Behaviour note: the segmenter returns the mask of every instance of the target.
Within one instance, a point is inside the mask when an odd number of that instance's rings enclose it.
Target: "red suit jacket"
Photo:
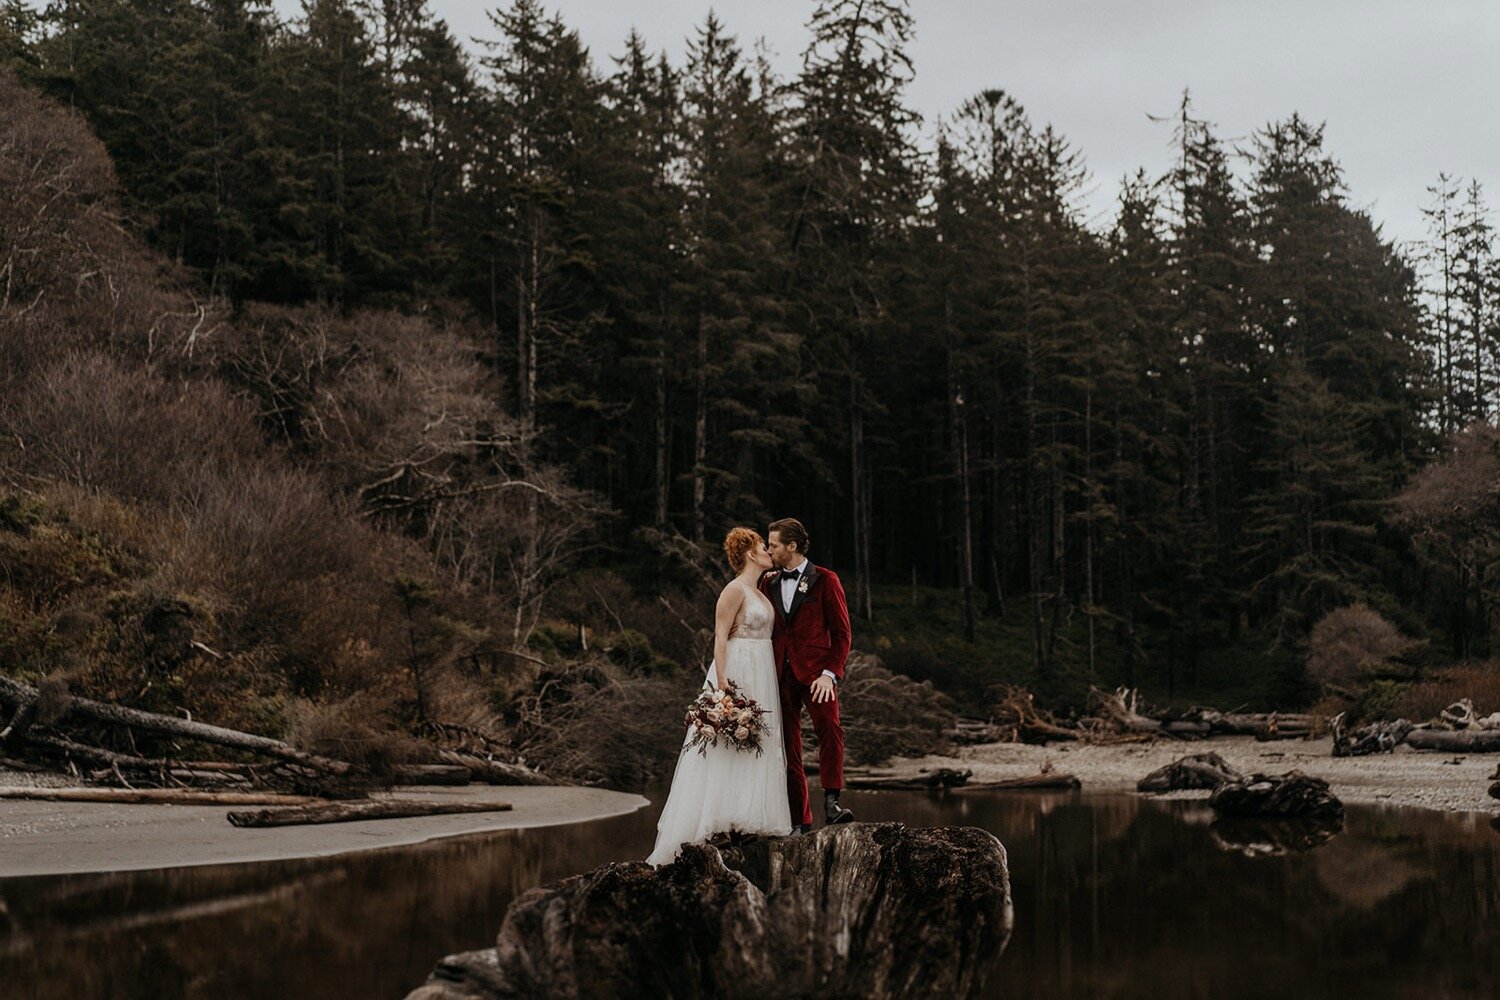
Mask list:
[[[760,582],[760,590],[771,602],[777,614],[772,638],[778,672],[788,663],[795,679],[804,685],[810,685],[826,669],[842,682],[851,643],[851,629],[845,594],[837,575],[831,570],[816,566],[808,561],[793,599],[789,615],[783,608],[779,574],[765,573]]]

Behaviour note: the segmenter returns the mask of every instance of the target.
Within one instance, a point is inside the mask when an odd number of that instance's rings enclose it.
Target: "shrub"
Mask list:
[[[1477,714],[1483,716],[1500,711],[1500,663],[1493,662],[1458,665],[1435,671],[1422,680],[1405,686],[1394,700],[1392,713],[1418,722],[1436,718],[1442,709],[1463,698],[1471,699]]]
[[[1415,647],[1415,643],[1405,637],[1379,613],[1364,604],[1357,604],[1329,612],[1314,627],[1309,638],[1307,668],[1313,678],[1323,684],[1347,686],[1360,683],[1385,670]]]

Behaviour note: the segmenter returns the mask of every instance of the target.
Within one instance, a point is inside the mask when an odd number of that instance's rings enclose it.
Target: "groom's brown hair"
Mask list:
[[[795,543],[797,552],[806,556],[810,542],[807,531],[801,522],[794,518],[784,518],[772,522],[768,526],[768,533],[777,531],[783,544]]]

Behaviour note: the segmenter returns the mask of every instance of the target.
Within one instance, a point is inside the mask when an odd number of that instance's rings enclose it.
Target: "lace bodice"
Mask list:
[[[737,615],[729,637],[733,639],[748,639],[771,640],[774,621],[774,612],[767,598],[747,585],[741,584],[746,592],[745,599]]]

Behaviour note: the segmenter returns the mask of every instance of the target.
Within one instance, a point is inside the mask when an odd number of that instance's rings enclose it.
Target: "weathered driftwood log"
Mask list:
[[[350,764],[300,750],[282,741],[258,735],[78,697],[68,697],[65,713],[126,726],[140,730],[164,734],[265,755],[335,775],[345,775],[351,768]],[[20,699],[36,696],[36,689],[4,677],[0,677],[0,695],[13,703]]]
[[[398,800],[363,801],[323,803],[284,808],[249,811],[232,811],[227,814],[228,821],[234,826],[255,828],[336,823],[377,819],[387,819],[509,811],[513,807],[509,803],[436,802]]]
[[[1458,730],[1414,729],[1406,736],[1406,743],[1416,749],[1449,752],[1500,752],[1500,730],[1476,729]]]
[[[1342,819],[1301,818],[1273,820],[1243,817],[1227,817],[1215,820],[1209,827],[1211,838],[1219,849],[1254,858],[1282,856],[1309,851],[1329,841],[1343,829]]]
[[[1076,776],[1053,772],[1044,772],[1036,775],[984,781],[970,781],[959,790],[1075,790],[1081,788],[1081,781]]]
[[[467,765],[450,764],[410,764],[394,766],[393,777],[396,784],[419,786],[466,786],[472,781],[471,771]]]
[[[1209,709],[1200,709],[1193,713],[1198,721],[1208,724],[1212,733],[1216,735],[1255,735],[1275,733],[1289,733],[1297,736],[1318,734],[1326,728],[1326,720],[1319,716],[1305,714],[1267,713],[1224,713]]]
[[[1209,805],[1222,815],[1267,818],[1311,817],[1316,818],[1341,818],[1343,814],[1342,802],[1330,792],[1326,781],[1293,770],[1281,775],[1256,774],[1239,781],[1219,786],[1210,796]]]
[[[978,994],[1009,938],[1013,918],[1005,850],[990,833],[972,828],[909,829],[899,824],[855,824],[826,828],[813,835],[756,841],[725,850],[690,844],[677,862],[656,870],[641,862],[617,863],[531,891],[516,900],[506,915],[495,948],[448,957],[410,1000],[672,997],[681,1000],[787,997],[971,997]]]
[[[1347,732],[1343,726],[1344,713],[1340,713],[1331,720],[1332,738],[1332,754],[1336,757],[1358,756],[1391,751],[1404,740],[1413,729],[1413,723],[1405,719],[1399,719],[1393,722],[1376,722]]]
[[[989,720],[966,718],[960,718],[955,723],[949,735],[953,742],[962,745],[983,744],[1008,741],[1013,735],[1013,729],[999,725]]]
[[[1161,730],[1164,734],[1185,739],[1203,738],[1212,734],[1212,726],[1206,722],[1183,720],[1170,720],[1162,723]]]
[[[1108,727],[1127,733],[1155,733],[1161,730],[1162,724],[1159,720],[1148,717],[1138,712],[1138,690],[1123,687],[1109,693],[1098,688],[1090,689],[1096,705],[1097,718]]]
[[[1183,757],[1150,773],[1138,782],[1138,791],[1160,793],[1178,790],[1199,789],[1212,789],[1226,783],[1242,780],[1243,775],[1216,753],[1212,752]]]
[[[438,750],[437,758],[447,764],[465,767],[470,771],[473,778],[494,785],[560,785],[568,783],[522,765],[507,763],[451,750]]]
[[[127,789],[79,787],[71,788],[0,788],[0,799],[137,804],[214,805],[303,805],[320,801],[311,797],[249,792],[176,789]]]
[[[844,788],[859,790],[942,790],[965,785],[972,776],[972,771],[967,769],[939,768],[913,775],[894,775],[882,776],[845,771]]]

